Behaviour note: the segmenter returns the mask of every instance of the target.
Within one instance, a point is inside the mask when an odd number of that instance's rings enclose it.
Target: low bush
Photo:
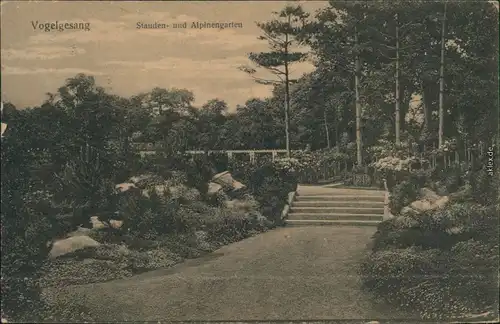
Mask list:
[[[486,205],[498,204],[499,200],[499,195],[500,181],[497,175],[493,176],[489,175],[485,170],[481,169],[481,170],[474,172],[469,172],[466,177],[467,181],[471,186],[471,190],[472,198],[477,202]]]
[[[399,214],[403,207],[408,206],[412,202],[418,199],[419,195],[419,189],[416,184],[409,181],[403,181],[392,188],[390,194],[390,198],[389,207],[393,215]]]
[[[473,203],[453,203],[443,209],[411,214],[390,219],[379,224],[374,240],[373,252],[362,264],[361,272],[364,279],[364,286],[381,298],[403,307],[411,307],[419,312],[424,318],[455,317],[483,310],[497,302],[498,288],[498,206],[484,206]]]
[[[235,162],[230,166],[230,170],[234,178],[239,179],[248,186],[249,193],[253,196],[260,206],[259,211],[269,220],[276,225],[282,224],[281,215],[282,211],[287,201],[289,192],[297,190],[297,172],[301,166],[297,159],[279,159],[274,162],[269,162],[253,165]]]
[[[84,260],[78,259],[71,259],[65,258],[59,260],[49,261],[43,268],[44,274],[40,279],[40,284],[43,288],[52,287],[62,287],[66,286],[88,284],[102,282],[130,277],[133,273],[127,267],[113,260],[94,259],[90,258]]]
[[[187,177],[187,185],[196,189],[203,194],[207,193],[208,188],[208,184],[212,178],[217,172],[214,162],[210,160],[208,156],[203,155],[200,157],[194,158],[190,160],[183,166],[182,170],[186,173]]]
[[[166,249],[170,251],[176,255],[180,258],[185,259],[197,258],[208,251],[211,251],[211,247],[207,249],[206,242],[199,242],[196,236],[196,232],[189,232],[191,233],[176,234],[160,237],[158,240],[158,248],[162,249]]]
[[[40,309],[43,308],[43,302],[40,298],[40,289],[38,283],[38,279],[41,273],[41,268],[50,250],[49,241],[56,235],[57,231],[53,226],[55,221],[50,213],[50,209],[37,210],[35,207],[39,205],[34,199],[29,199],[29,188],[31,184],[24,170],[13,165],[9,165],[9,161],[15,164],[21,163],[7,160],[2,146],[2,168],[1,213],[1,245],[2,249],[1,258],[1,318],[13,319],[30,322],[36,320]],[[8,146],[8,150],[13,148]]]
[[[179,262],[182,258],[170,251],[166,249],[162,248],[157,248],[145,252],[131,251],[129,255],[127,255],[127,268],[134,274],[136,274],[156,269],[169,267]]]
[[[433,169],[414,169],[416,170],[412,170],[408,173],[407,180],[412,183],[418,188],[423,188],[427,186],[433,182],[431,181],[432,177]]]
[[[94,283],[125,278],[143,272],[160,268],[171,266],[179,262],[182,258],[157,242],[156,246],[148,249],[138,250],[129,249],[125,244],[103,244],[97,247],[87,248],[76,251],[53,260],[47,261],[42,269],[43,275],[40,280],[41,287],[60,287],[73,285]]]
[[[245,238],[258,231],[263,231],[270,225],[262,215],[258,211],[248,212],[240,210],[229,209],[223,208],[225,209],[216,209],[214,213],[205,217],[203,227],[207,234],[209,240],[221,242],[225,244],[231,243]]]
[[[147,239],[157,237],[155,236],[174,232],[177,228],[176,217],[180,205],[178,201],[170,197],[168,193],[161,195],[157,194],[155,190],[149,190],[149,197],[144,196],[142,193],[137,191],[128,193],[123,196],[118,207],[120,216],[124,221],[124,225],[123,230],[137,237]]]
[[[364,284],[366,288],[375,293],[378,297],[404,308],[410,308],[419,312],[423,318],[430,319],[461,317],[468,313],[479,312],[496,303],[498,294],[498,245],[490,246],[470,240],[458,243],[452,251],[445,251],[438,249],[423,249],[415,246],[402,249],[390,249],[373,253],[363,265],[362,272],[365,279]]]
[[[253,194],[260,205],[262,214],[275,224],[280,225],[282,221],[281,218],[281,214],[284,207],[287,202],[289,192],[297,190],[297,182],[293,166],[291,167],[286,164],[268,164],[256,170],[252,175],[251,181],[253,189]]]
[[[498,220],[497,216],[499,211],[497,206],[484,206],[473,203],[454,203],[447,206],[447,208],[427,211],[422,213],[410,213],[404,216],[400,216],[384,221],[378,225],[377,231],[374,236],[374,249],[378,250],[390,247],[403,248],[411,246],[418,246],[422,248],[432,248],[449,249],[458,242],[470,239],[474,239],[480,241],[490,241],[498,237]]]
[[[88,323],[97,322],[100,320],[95,317],[93,310],[86,304],[87,296],[81,295],[71,296],[74,298],[60,298],[59,296],[61,288],[57,287],[45,289],[42,295],[43,299],[45,302],[45,306],[40,316],[44,320],[41,322],[56,323]]]
[[[399,248],[406,248],[415,245],[415,242],[421,241],[422,235],[422,231],[418,228],[417,221],[409,217],[400,216],[385,221],[379,224],[376,232],[373,237],[373,250],[378,251],[392,247]]]

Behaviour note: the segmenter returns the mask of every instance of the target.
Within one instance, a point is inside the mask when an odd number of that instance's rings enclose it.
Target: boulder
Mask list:
[[[7,124],[2,122],[1,125],[1,137],[3,137],[3,135],[7,128]]]
[[[241,190],[246,188],[246,186],[242,183],[238,181],[234,181],[233,184],[233,190]]]
[[[442,208],[447,204],[449,200],[449,196],[443,196],[445,197],[440,197],[437,199],[433,201],[423,199],[415,201],[410,204],[410,207],[418,213]]]
[[[449,196],[442,196],[444,197],[440,197],[433,205],[436,209],[443,208],[449,201]]]
[[[220,173],[213,176],[212,181],[213,182],[218,184],[222,186],[224,189],[229,190],[237,191],[246,188],[246,186],[240,182],[234,179],[229,171],[225,171]]]
[[[421,200],[426,200],[432,202],[434,202],[440,198],[440,196],[434,191],[428,188],[421,188],[420,191]]]
[[[415,214],[419,214],[426,211],[438,209],[443,207],[447,204],[449,200],[449,196],[440,196],[434,191],[428,188],[422,188],[419,193],[421,198],[411,203],[410,205],[403,208],[400,214],[403,216],[414,216]]]
[[[431,210],[431,202],[427,200],[419,200],[412,202],[410,205],[410,207],[418,212],[423,212],[429,210]]]
[[[214,182],[210,182],[208,186],[208,188],[207,195],[212,196],[223,190],[223,187],[221,185]]]
[[[96,247],[100,245],[100,243],[91,238],[87,236],[73,236],[75,237],[70,237],[66,239],[56,241],[52,246],[52,248],[49,254],[49,258],[53,259],[66,254],[85,248],[90,247]]]
[[[82,227],[78,227],[76,230],[68,234],[68,237],[83,236],[89,236],[91,229]]]
[[[104,222],[100,221],[98,216],[93,216],[90,218],[90,222],[92,225],[92,229],[100,229],[107,228],[112,227],[110,228],[118,229],[122,227],[123,226],[123,222],[122,220],[118,220],[110,219],[109,222]]]
[[[92,224],[92,228],[95,229],[101,229],[107,227],[104,223],[100,221],[98,216],[93,216],[91,217],[90,218],[90,223]]]
[[[123,221],[119,220],[115,220],[111,219],[109,222],[110,227],[116,229],[118,229],[122,227],[123,225]]]
[[[116,189],[120,192],[125,192],[133,188],[137,188],[135,184],[130,182],[131,183],[123,183],[115,185],[115,189]]]

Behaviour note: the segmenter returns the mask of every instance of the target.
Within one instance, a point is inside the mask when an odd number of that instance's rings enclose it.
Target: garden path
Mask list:
[[[122,280],[62,288],[58,296],[68,301],[83,303],[92,310],[94,317],[102,321],[219,320],[237,320],[318,319],[359,319],[361,323],[370,320],[407,318],[407,315],[396,312],[385,305],[375,305],[369,295],[360,289],[361,281],[358,272],[360,261],[366,252],[376,227],[354,227],[350,226],[334,227],[309,226],[280,228],[223,247],[204,258],[189,260],[172,268],[153,271]]]

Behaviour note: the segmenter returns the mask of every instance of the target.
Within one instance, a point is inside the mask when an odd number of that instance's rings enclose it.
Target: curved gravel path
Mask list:
[[[358,272],[359,262],[365,253],[375,228],[371,227],[302,227],[280,228],[224,247],[203,258],[191,260],[167,269],[157,270],[122,280],[64,288],[59,291],[60,298],[78,299],[91,308],[98,321],[216,320],[233,320],[360,319],[372,320],[377,319],[403,318],[407,316],[383,307],[376,307],[368,295],[361,290]]]

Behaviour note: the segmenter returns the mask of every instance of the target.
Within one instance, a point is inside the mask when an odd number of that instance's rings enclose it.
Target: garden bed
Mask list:
[[[402,308],[412,308],[425,320],[461,320],[472,319],[476,321],[498,318],[498,311],[494,310],[498,302],[498,220],[499,206],[486,198],[498,191],[491,182],[489,187],[483,185],[480,179],[485,177],[480,172],[470,176],[471,180],[456,178],[466,183],[462,186],[454,184],[448,186],[457,191],[442,197],[424,185],[432,186],[433,178],[419,179],[410,177],[392,187],[390,204],[394,217],[379,224],[374,237],[372,252],[363,263],[362,272],[365,287],[378,298]],[[480,192],[482,196],[482,203],[473,196]]]

